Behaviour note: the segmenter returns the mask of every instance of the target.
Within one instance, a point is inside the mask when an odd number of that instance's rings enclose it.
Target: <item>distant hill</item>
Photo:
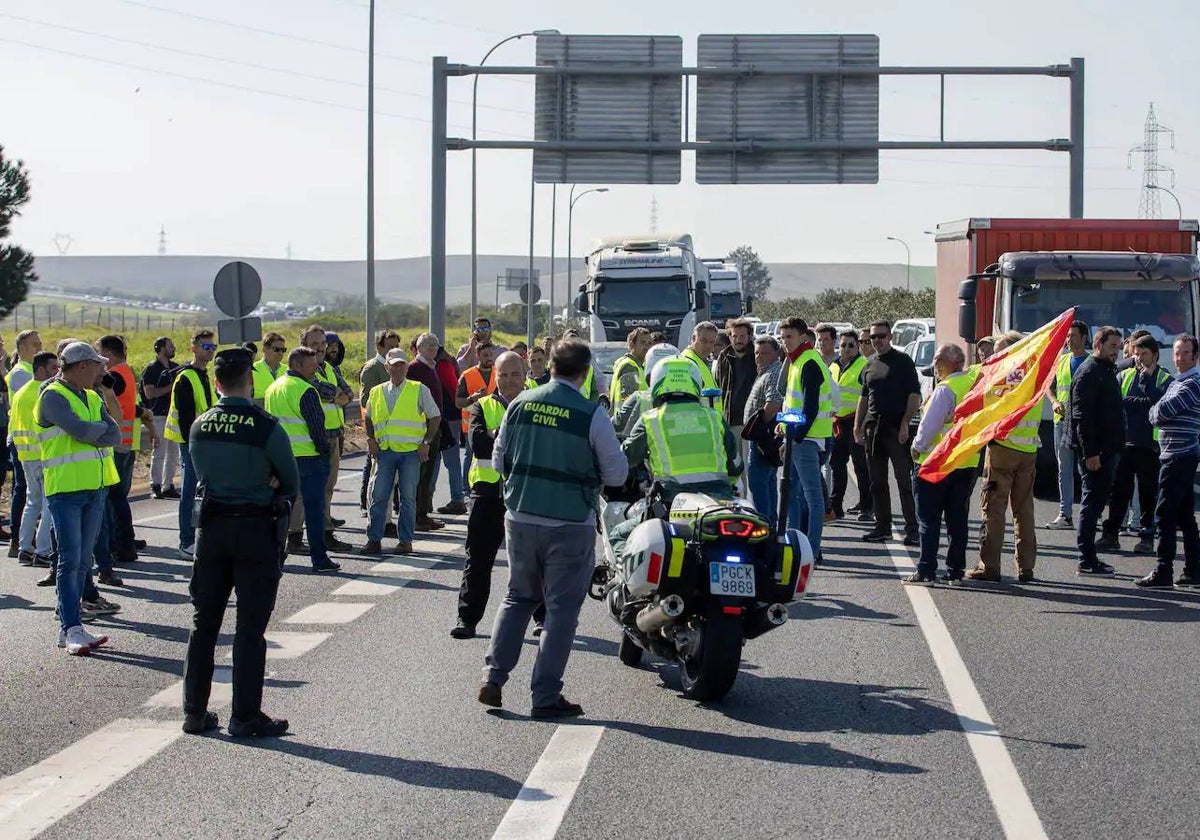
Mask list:
[[[35,267],[43,284],[70,290],[155,297],[182,302],[210,303],[212,279],[221,266],[232,259],[244,259],[256,268],[264,281],[264,300],[292,301],[298,304],[331,303],[338,295],[363,296],[365,284],[365,263],[361,261],[306,261],[281,259],[167,255],[161,256],[38,256]],[[872,286],[892,287],[905,285],[904,264],[844,263],[768,263],[773,279],[769,298],[776,299],[813,295],[825,288],[863,289]],[[423,257],[376,261],[376,293],[384,301],[422,303],[428,302],[429,258]],[[496,277],[504,274],[506,268],[526,268],[529,260],[523,255],[482,255],[478,257],[479,299],[484,302],[496,300]],[[470,255],[453,255],[447,259],[447,302],[465,303],[470,297]],[[934,275],[933,266],[912,266],[912,286],[932,286]],[[559,295],[567,286],[565,280],[566,260],[557,257]],[[534,262],[545,278],[550,269],[550,258],[538,257]],[[516,300],[516,293],[500,289],[500,302]],[[574,283],[582,281],[582,262],[576,259]]]

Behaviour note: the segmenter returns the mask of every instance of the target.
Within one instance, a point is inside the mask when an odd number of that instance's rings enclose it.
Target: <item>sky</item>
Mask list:
[[[0,78],[5,79],[0,144],[29,168],[34,197],[14,227],[14,240],[39,255],[53,255],[71,238],[68,254],[154,254],[165,228],[167,253],[360,260],[365,254],[367,0],[0,0]],[[1159,162],[1174,169],[1175,192],[1187,217],[1200,215],[1200,114],[1195,107],[1200,16],[1183,0],[998,3],[864,0],[822,4],[745,0],[735,6],[687,1],[581,3],[377,0],[376,222],[378,259],[429,254],[431,56],[472,65],[497,41],[513,33],[554,27],[564,33],[681,35],[685,64],[694,64],[697,36],[707,33],[877,33],[883,65],[1047,65],[1087,59],[1086,216],[1137,218],[1143,159],[1127,150],[1141,143],[1149,103],[1175,136],[1163,135]],[[657,199],[659,230],[689,231],[705,256],[749,243],[768,262],[900,262],[907,257],[894,236],[910,244],[913,264],[934,263],[933,227],[963,217],[1067,216],[1067,154],[1048,152],[926,152],[881,152],[879,185],[696,186],[691,153],[685,153],[680,185],[619,185],[576,204],[573,248],[578,255],[598,236],[649,229],[651,201]],[[1039,140],[1068,136],[1068,83],[1052,78],[976,77],[947,80],[946,139]],[[529,242],[529,151],[486,151],[479,152],[479,253],[525,253]],[[881,139],[938,139],[938,79],[893,76],[881,78]],[[479,135],[483,140],[532,136],[533,85],[530,80],[490,76],[479,81]],[[470,252],[470,154],[451,151],[449,161],[448,252]],[[450,135],[469,137],[471,81],[450,79]],[[538,186],[534,228],[537,253],[550,253],[550,185]],[[500,46],[490,63],[533,64],[533,37]],[[566,252],[566,204],[559,195],[556,248]],[[1176,216],[1174,200],[1161,194],[1163,217]]]

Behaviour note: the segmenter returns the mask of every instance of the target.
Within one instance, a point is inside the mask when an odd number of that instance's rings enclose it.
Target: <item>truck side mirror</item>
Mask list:
[[[976,329],[977,308],[976,304],[977,286],[978,280],[974,277],[969,277],[960,283],[958,295],[959,303],[959,309],[958,313],[959,321],[958,327],[960,336],[969,344],[973,344],[977,340]]]
[[[587,295],[581,291],[581,292],[577,297],[575,301],[575,307],[577,311],[583,314],[589,314],[590,312]]]
[[[744,310],[744,314],[751,314],[753,311],[753,305],[754,301],[753,297],[748,297],[745,299]]]
[[[707,293],[707,284],[703,281],[697,281],[695,284],[695,310],[702,310],[707,309],[709,305],[709,301]]]

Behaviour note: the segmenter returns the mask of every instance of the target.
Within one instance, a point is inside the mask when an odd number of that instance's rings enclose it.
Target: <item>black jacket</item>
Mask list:
[[[1098,359],[1093,355],[1084,360],[1072,381],[1066,414],[1070,418],[1069,439],[1071,446],[1085,457],[1120,453],[1125,446],[1125,412],[1115,365]]]
[[[725,420],[732,426],[742,426],[745,405],[752,386],[758,375],[752,344],[739,357],[730,346],[718,354],[715,380],[722,393]]]

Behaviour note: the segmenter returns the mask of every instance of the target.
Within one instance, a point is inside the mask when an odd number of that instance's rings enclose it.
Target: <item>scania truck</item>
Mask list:
[[[695,324],[709,318],[709,270],[696,255],[690,234],[663,236],[616,237],[599,241],[586,259],[587,281],[579,285],[575,308],[589,318],[591,342],[624,341],[631,330],[638,326],[665,333],[668,342],[680,348],[689,341]]]
[[[1137,329],[1147,329],[1161,345],[1160,364],[1171,369],[1171,346],[1178,334],[1196,335],[1200,329],[1199,264],[1197,257],[1198,221],[1194,220],[1007,219],[972,218],[937,226],[936,331],[938,341],[957,341],[973,360],[973,345],[979,338],[1012,330],[1028,333],[1074,306],[1076,318],[1094,328],[1111,324],[1127,335]],[[1046,400],[1038,459],[1038,491],[1053,494],[1057,470],[1050,405]]]

